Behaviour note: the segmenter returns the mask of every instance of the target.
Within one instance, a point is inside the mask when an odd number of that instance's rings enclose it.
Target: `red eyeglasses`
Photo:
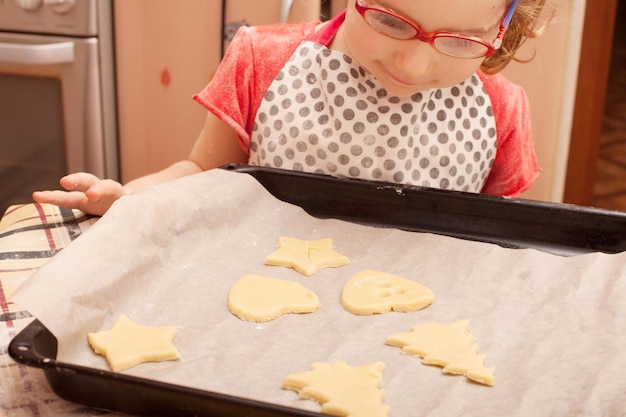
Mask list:
[[[513,16],[519,0],[513,0],[500,24],[499,32],[493,43],[489,43],[478,37],[443,31],[426,32],[416,23],[390,9],[379,7],[369,7],[365,5],[365,0],[357,0],[354,7],[372,29],[388,37],[401,40],[417,40],[431,44],[435,49],[444,54],[452,57],[469,59],[485,57],[492,55],[501,47],[503,38]]]

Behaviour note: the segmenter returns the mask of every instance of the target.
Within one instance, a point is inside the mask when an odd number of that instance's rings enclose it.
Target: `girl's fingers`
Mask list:
[[[100,180],[87,190],[84,191],[90,201],[99,201],[107,199],[115,200],[124,194],[124,190],[122,185],[114,180],[107,179],[105,180]]]
[[[95,184],[101,181],[98,177],[92,174],[88,173],[81,172],[77,173],[70,174],[61,178],[60,183],[62,187],[69,191],[78,191],[85,192]]]
[[[69,192],[58,190],[52,191],[35,191],[32,196],[36,202],[56,205],[68,208],[73,208],[80,207],[88,201],[87,196],[81,192]]]
[[[116,200],[129,192],[121,184],[113,180],[101,180],[97,177],[91,174],[85,173],[75,173],[64,177],[59,181],[64,189],[69,191],[56,190],[52,191],[37,191],[32,194],[33,199],[37,202],[51,204],[72,209],[77,209],[90,214],[103,215]]]

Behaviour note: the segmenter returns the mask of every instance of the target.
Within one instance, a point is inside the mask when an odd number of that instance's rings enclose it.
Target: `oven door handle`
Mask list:
[[[49,65],[69,63],[74,61],[74,42],[59,42],[61,43],[41,44],[26,44],[0,43],[0,63],[7,64],[32,65]]]

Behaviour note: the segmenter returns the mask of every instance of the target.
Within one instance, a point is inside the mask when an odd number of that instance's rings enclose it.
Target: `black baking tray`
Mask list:
[[[229,165],[224,168],[253,175],[270,193],[281,200],[301,206],[311,215],[323,218],[334,218],[379,227],[391,227],[410,231],[434,233],[492,243],[511,248],[532,248],[561,255],[571,255],[592,252],[619,253],[626,250],[626,213],[596,208],[479,194],[344,178],[244,165]]]
[[[227,165],[224,169],[252,175],[272,194],[280,200],[299,205],[311,215],[322,218],[334,218],[377,227],[388,227],[417,232],[427,232],[492,243],[511,248],[532,248],[566,256],[591,252],[617,253],[626,250],[626,213],[571,205],[492,196],[343,178],[243,165]],[[60,362],[56,360],[57,340],[37,319],[11,340],[9,355],[19,363],[42,369],[53,391],[61,398],[93,407],[137,415],[190,416],[277,416],[320,416],[317,413],[236,397]]]

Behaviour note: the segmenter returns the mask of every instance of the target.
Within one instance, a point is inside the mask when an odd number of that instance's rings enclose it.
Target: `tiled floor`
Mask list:
[[[607,93],[603,131],[598,152],[598,158],[596,178],[594,189],[594,206],[610,209],[626,211],[626,26],[626,4],[620,0],[618,16],[615,27],[615,40],[611,65],[611,71]]]

